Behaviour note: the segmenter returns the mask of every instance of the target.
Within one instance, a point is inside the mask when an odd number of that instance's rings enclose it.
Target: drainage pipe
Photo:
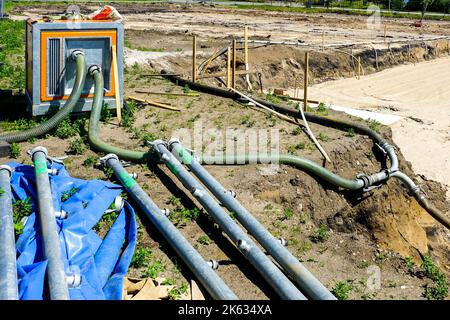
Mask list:
[[[2,165],[0,168],[0,300],[18,300],[18,286],[17,273],[16,258],[15,237],[13,217],[12,194],[10,183],[10,179],[12,170],[8,165]]]
[[[235,245],[274,289],[282,299],[293,300],[306,300],[306,298],[281,271],[264,253],[237,224],[222,208],[207,192],[201,185],[183,166],[166,147],[164,142],[160,140],[155,140],[152,144],[161,159],[186,188],[187,188],[231,239]]]
[[[393,173],[398,171],[398,160],[394,148],[380,135],[366,126],[358,123],[343,120],[330,117],[325,117],[309,112],[305,112],[305,118],[311,122],[345,131],[351,128],[356,132],[367,136],[372,139],[377,146],[386,154],[390,161],[390,167],[372,175],[360,175],[351,183],[352,187],[363,182],[363,185],[359,188],[349,188],[354,190],[364,188],[365,190],[369,189],[373,186],[378,185],[387,181]],[[166,78],[181,86],[188,85],[191,89],[235,100],[239,99],[239,95],[230,91],[189,81],[178,76],[167,75]],[[417,191],[415,197],[418,202],[430,215],[434,217],[449,230],[448,219],[445,214],[430,204],[423,192]],[[252,98],[256,101],[281,113],[295,117],[298,117],[298,111],[288,107],[278,105],[259,98]],[[309,161],[298,157],[291,157],[288,155],[274,155],[280,158],[280,163],[291,164],[295,166],[302,164]],[[208,160],[208,163],[215,163],[212,161],[223,161],[225,157],[219,157],[203,156],[202,159]],[[324,179],[335,185],[337,181],[331,172],[328,171],[324,174],[332,180]],[[266,155],[254,155],[250,157],[256,159],[262,157],[275,157]],[[313,168],[314,166],[314,171],[320,171],[314,164],[308,163],[308,167]],[[240,160],[248,160],[249,156],[243,155],[239,155]],[[226,158],[226,160],[239,164],[238,159]],[[160,74],[164,75],[169,72],[162,70]],[[229,162],[217,162],[220,163],[231,163]],[[343,184],[341,187],[346,188]],[[399,176],[407,176],[403,174]]]
[[[280,240],[273,237],[263,225],[235,199],[231,192],[227,190],[205,169],[201,165],[189,152],[184,149],[177,139],[173,139],[169,141],[169,148],[176,157],[189,168],[192,172],[214,195],[229,211],[234,213],[239,221],[274,258],[297,283],[306,294],[313,299],[322,300],[337,300],[323,284],[318,281],[281,243]]]
[[[24,131],[0,134],[0,141],[5,141],[10,143],[15,142],[25,141],[31,138],[45,134],[54,128],[73,111],[81,95],[84,86],[86,75],[86,64],[84,54],[81,50],[76,50],[72,52],[71,57],[76,63],[76,76],[74,86],[70,95],[63,108],[60,110],[52,117],[48,120],[34,127]]]
[[[116,154],[121,159],[134,162],[146,163],[147,162],[154,162],[158,161],[158,157],[153,153],[149,152],[145,153],[144,152],[128,150],[110,145],[102,140],[99,135],[99,121],[103,104],[104,82],[100,67],[95,65],[89,67],[88,73],[94,78],[94,95],[92,108],[90,116],[88,135],[90,145],[95,149],[102,152]]]
[[[46,276],[48,280],[49,291],[51,300],[69,300],[68,287],[64,263],[62,259],[62,251],[60,243],[53,204],[52,194],[47,165],[48,153],[44,147],[35,147],[31,152],[32,162],[33,160],[35,174],[39,212],[39,218],[41,229],[41,235],[43,247],[43,252],[44,256],[48,261],[46,272]]]
[[[198,279],[212,297],[219,300],[234,300],[238,299],[237,297],[211,267],[182,235],[178,230],[132,177],[122,166],[117,155],[109,154],[101,159],[103,165],[110,167],[114,172],[116,176],[127,191],[133,198],[150,220]]]

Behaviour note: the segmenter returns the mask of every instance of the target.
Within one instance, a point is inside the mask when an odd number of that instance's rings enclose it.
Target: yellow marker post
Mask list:
[[[308,90],[309,66],[309,53],[307,50],[305,53],[305,59],[304,64],[305,62],[304,79],[304,94],[303,99],[305,113],[307,110],[307,100]]]
[[[116,108],[116,112],[119,126],[122,120],[121,111],[121,106],[119,78],[117,60],[117,52],[116,45],[112,45],[112,59],[114,78],[115,96]]]
[[[192,81],[195,82],[196,82],[197,76],[196,56],[197,52],[196,53],[197,46],[196,41],[197,43],[196,37],[194,34],[193,39],[193,46],[192,63]]]

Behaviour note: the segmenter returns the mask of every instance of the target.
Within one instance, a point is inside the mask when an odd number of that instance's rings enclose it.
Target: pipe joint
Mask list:
[[[55,212],[55,217],[61,219],[66,219],[68,216],[67,212],[63,210],[62,210],[58,212]]]
[[[238,240],[237,242],[237,246],[239,250],[245,253],[246,252],[250,251],[251,247],[249,243],[244,240]]]
[[[209,260],[208,262],[207,260],[207,264],[214,270],[217,270],[219,268],[219,264],[218,261],[214,260]]]
[[[37,152],[41,152],[44,153],[45,157],[48,158],[48,150],[44,147],[40,146],[36,146],[38,147],[33,148],[30,152],[32,158],[34,158],[34,156]]]
[[[72,275],[68,275],[66,278],[67,284],[69,288],[76,288],[80,286],[82,282],[82,276],[78,273],[73,273]]]
[[[72,50],[71,56],[72,60],[74,60],[75,61],[78,55],[83,55],[83,56],[85,55],[83,51],[81,50],[77,49],[73,51]]]
[[[91,65],[88,69],[88,73],[89,75],[94,76],[95,73],[100,72],[102,71],[101,66],[97,65]]]
[[[174,137],[172,138],[167,142],[168,148],[171,152],[173,148],[174,147],[173,144],[180,144],[180,142],[178,138]]]
[[[102,166],[107,166],[107,162],[112,159],[114,159],[118,161],[119,161],[119,159],[117,155],[115,154],[110,153],[103,157],[99,159],[101,167]]]
[[[171,213],[170,209],[166,208],[163,208],[161,211],[161,213],[165,215],[167,217],[169,217]]]

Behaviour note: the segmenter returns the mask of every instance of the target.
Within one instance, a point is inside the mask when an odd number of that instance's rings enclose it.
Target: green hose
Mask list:
[[[294,166],[311,174],[315,175],[336,186],[352,190],[357,190],[362,188],[364,184],[361,179],[351,180],[343,178],[318,165],[313,162],[303,158],[296,156],[284,154],[259,154],[255,155],[217,156],[202,155],[200,161],[203,164],[224,164],[273,163],[277,162]],[[145,152],[132,151],[112,146],[103,141],[99,137],[99,122],[103,100],[103,77],[99,69],[92,68],[90,71],[94,78],[94,83],[95,89],[93,105],[90,118],[89,129],[89,141],[92,147],[97,150],[102,152],[115,154],[120,158],[124,160],[143,163],[148,162],[158,162],[159,160],[155,153],[150,152],[144,153]]]
[[[141,163],[155,162],[159,159],[156,154],[148,152],[147,153],[136,151],[132,151],[113,146],[101,140],[99,136],[99,121],[101,116],[101,112],[103,104],[104,80],[99,68],[90,68],[90,73],[94,78],[94,98],[90,117],[88,137],[90,145],[95,149],[102,152],[116,154],[119,158],[123,160]]]
[[[364,184],[362,180],[358,179],[354,180],[350,180],[339,176],[311,161],[297,156],[286,154],[248,154],[242,155],[230,155],[218,156],[202,155],[200,161],[203,164],[219,164],[236,165],[254,163],[264,164],[273,163],[273,164],[278,163],[290,165],[316,176],[336,186],[351,190],[358,190],[363,188]]]
[[[48,120],[40,124],[33,128],[19,132],[16,132],[0,134],[0,141],[5,141],[11,143],[25,141],[31,138],[43,135],[54,128],[73,111],[81,95],[84,86],[86,75],[86,64],[84,54],[78,52],[74,54],[76,63],[76,77],[73,89],[67,101],[62,109],[58,111],[55,115]]]

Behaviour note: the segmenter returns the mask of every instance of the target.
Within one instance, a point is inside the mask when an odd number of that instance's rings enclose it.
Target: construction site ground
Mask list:
[[[435,38],[449,34],[450,22],[427,21],[423,28],[416,28],[409,19],[383,19],[379,30],[368,29],[366,17],[325,14],[284,13],[172,5],[116,5],[125,19],[125,94],[165,102],[182,110],[178,112],[148,106],[140,107],[131,126],[119,127],[114,117],[101,125],[101,138],[115,145],[130,149],[146,150],[144,138],[170,139],[182,127],[192,132],[195,126],[224,133],[226,129],[278,129],[280,134],[280,151],[293,153],[319,163],[324,160],[304,132],[296,130],[296,126],[251,106],[206,94],[196,97],[157,95],[146,95],[137,91],[184,93],[183,89],[163,78],[144,76],[157,73],[164,69],[190,77],[193,33],[198,37],[198,61],[202,62],[216,50],[229,44],[233,37],[242,37],[245,24],[250,28],[249,39],[294,41],[314,45],[314,50],[310,52],[310,97],[330,104],[397,115],[404,117],[390,126],[374,125],[384,137],[397,146],[401,170],[416,179],[438,209],[449,212],[450,156],[450,102],[446,87],[449,82],[448,69],[450,63],[448,41]],[[228,189],[234,190],[242,204],[276,236],[286,238],[289,250],[320,280],[331,290],[347,284],[349,299],[423,299],[424,287],[433,283],[420,270],[421,257],[429,255],[446,274],[450,274],[449,233],[426,213],[396,180],[391,179],[386,185],[364,194],[340,190],[293,167],[280,165],[275,174],[267,174],[267,165],[230,166],[212,165],[206,168]],[[276,295],[203,211],[198,219],[178,226],[183,235],[196,247],[205,259],[216,259],[221,265],[217,272],[241,299],[276,299]],[[249,77],[256,95],[259,91],[257,72],[261,72],[264,95],[275,88],[284,88],[288,93],[302,92],[304,47],[277,45],[270,46],[252,45],[250,51],[250,69],[256,72]],[[342,176],[353,179],[359,172],[372,173],[380,170],[383,156],[367,137],[314,124],[309,124],[333,162],[325,167]],[[172,194],[181,199],[182,206],[189,209],[200,206],[163,165],[135,165],[128,169],[139,174],[138,182],[161,208],[174,208]],[[194,277],[139,210],[139,247],[151,247],[153,263],[160,265],[158,276],[174,279],[179,287]],[[86,159],[97,154],[86,146],[84,154],[71,156],[64,162],[71,176],[86,179],[108,179],[103,170],[83,165]],[[44,145],[54,157],[67,153],[72,138],[64,140],[49,136],[20,144],[22,154],[15,161],[30,163],[26,150],[37,145]],[[58,5],[47,7],[31,5],[16,8],[11,13],[14,19],[61,14],[66,7]],[[222,56],[211,63],[205,73],[225,72],[226,59]],[[203,135],[204,150],[209,150],[222,135]],[[327,45],[371,42],[378,44],[331,49]],[[358,121],[362,120],[327,108],[324,114]],[[374,268],[380,268],[381,286],[367,285],[373,280]],[[355,60],[361,58],[363,74],[360,80],[356,79]],[[146,270],[130,268],[129,277],[143,277]],[[384,42],[384,24],[387,24],[387,41],[408,40],[389,45]],[[320,229],[326,229],[326,239],[318,242],[316,236]],[[245,91],[244,77],[238,77],[237,87]],[[82,11],[90,12],[98,7],[80,5]],[[214,78],[200,81],[213,85],[221,85]],[[279,99],[279,103],[295,107],[293,103]],[[243,62],[238,60],[238,69],[243,70]]]

